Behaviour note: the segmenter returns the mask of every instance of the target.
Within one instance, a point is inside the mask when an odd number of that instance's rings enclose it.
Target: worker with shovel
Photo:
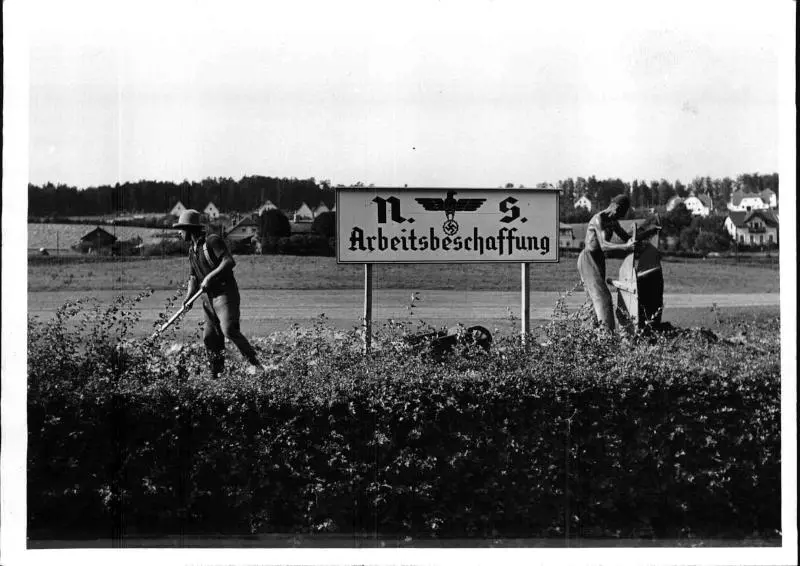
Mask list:
[[[190,243],[189,257],[190,267],[187,296],[184,302],[184,309],[189,310],[195,294],[199,291],[204,291],[202,298],[205,323],[203,340],[208,353],[211,373],[214,378],[218,377],[224,368],[225,337],[233,342],[250,364],[249,373],[254,374],[263,367],[258,360],[256,351],[240,331],[240,294],[233,272],[235,262],[223,238],[215,234],[206,235],[199,211],[190,209],[181,213],[178,222],[172,226],[183,232],[184,240]]]

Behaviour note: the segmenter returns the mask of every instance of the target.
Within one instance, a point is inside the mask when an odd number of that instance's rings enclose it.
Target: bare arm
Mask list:
[[[612,230],[625,239],[625,243],[614,243],[609,239],[606,238],[606,233],[602,225],[599,213],[592,220],[595,224],[595,232],[597,236],[599,245],[604,252],[609,252],[622,251],[626,252],[634,249],[634,244],[627,233],[621,227],[616,221],[612,221]],[[624,236],[620,235],[620,231]]]

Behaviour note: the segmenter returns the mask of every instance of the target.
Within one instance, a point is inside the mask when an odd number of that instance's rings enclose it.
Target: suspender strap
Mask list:
[[[203,242],[203,252],[206,260],[208,264],[211,268],[212,270],[216,268],[216,262],[212,260],[211,254],[207,242]]]

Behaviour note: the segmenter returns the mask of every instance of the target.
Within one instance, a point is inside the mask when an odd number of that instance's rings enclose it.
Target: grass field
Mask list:
[[[70,247],[79,242],[80,238],[98,226],[97,224],[41,224],[33,223],[28,225],[28,240],[27,249],[36,250],[43,248],[54,251],[57,247],[63,252],[71,252]],[[153,243],[158,241],[160,236],[173,231],[160,229],[136,227],[116,226],[106,226],[101,227],[123,241],[132,239],[136,237],[141,237],[144,243]]]
[[[84,261],[50,257],[30,261],[28,267],[28,291],[86,291],[103,290],[174,289],[185,284],[188,273],[188,261],[182,257],[159,258],[155,259],[122,258],[99,261]],[[261,256],[237,256],[236,276],[241,289],[357,289],[363,287],[363,267],[359,265],[337,265],[335,258],[273,255]],[[430,264],[408,265],[395,264],[374,266],[374,284],[376,288],[399,289],[485,290],[514,291],[520,288],[520,269],[518,264]],[[666,257],[663,263],[666,293],[714,294],[719,293],[776,293],[780,291],[778,266],[696,260],[671,261]],[[531,264],[531,291],[563,291],[579,283],[575,256],[562,258],[559,264]],[[615,277],[620,264],[620,260],[608,260],[609,277]]]

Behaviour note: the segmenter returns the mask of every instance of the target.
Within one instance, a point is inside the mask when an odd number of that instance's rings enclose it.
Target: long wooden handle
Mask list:
[[[189,306],[196,300],[200,297],[205,290],[201,288],[185,302],[181,309],[177,312],[169,319],[154,333],[152,337],[156,337],[157,335],[161,333],[165,330],[178,319],[181,315],[185,313]]]

